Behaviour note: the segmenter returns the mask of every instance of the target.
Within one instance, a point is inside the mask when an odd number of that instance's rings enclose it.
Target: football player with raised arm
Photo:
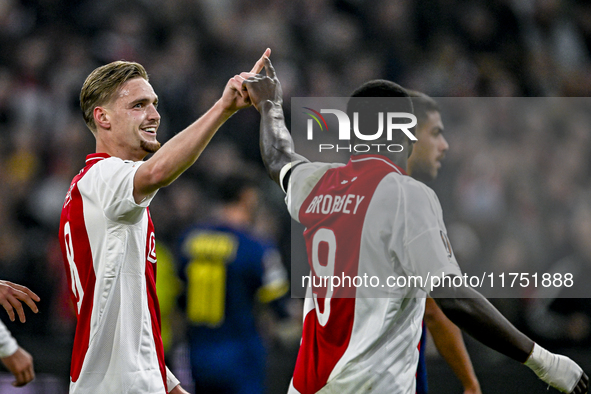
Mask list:
[[[263,56],[266,74],[250,77],[244,82],[252,103],[261,114],[260,144],[263,160],[271,178],[287,192],[287,203],[291,216],[306,227],[304,235],[314,275],[373,275],[378,273],[392,277],[462,276],[448,243],[439,200],[430,188],[406,175],[407,159],[412,148],[409,137],[402,133],[393,133],[391,143],[401,144],[403,150],[396,153],[375,150],[351,157],[347,164],[311,162],[293,151],[293,142],[284,121],[281,86],[269,59]],[[413,394],[416,388],[415,375],[426,293],[435,299],[444,313],[457,325],[479,341],[507,356],[528,366],[544,381],[563,392],[580,394],[587,392],[588,378],[577,364],[568,358],[548,352],[519,331],[508,321],[480,294],[468,287],[443,286],[432,289],[415,281],[415,286],[390,288],[388,297],[375,298],[367,287],[353,289],[354,297],[339,297],[340,287],[330,294],[328,288],[314,288],[314,297],[306,297],[302,340],[289,393],[356,393],[363,392]],[[353,93],[347,107],[347,114],[360,113],[360,117],[381,112],[413,113],[407,91],[390,81],[377,80],[365,83]],[[382,100],[383,108],[366,98],[397,97],[395,108],[389,105],[390,100]],[[327,201],[321,209],[316,209],[320,201]],[[325,265],[319,263],[321,249]]]
[[[134,62],[118,61],[97,68],[87,78],[82,87],[80,99],[84,120],[96,139],[96,153],[87,156],[86,165],[73,179],[62,208],[59,236],[71,297],[77,311],[77,323],[72,356],[70,394],[122,393],[131,394],[181,394],[186,392],[165,365],[161,334],[160,315],[155,285],[157,260],[154,228],[148,206],[159,189],[170,184],[195,162],[218,129],[234,112],[251,104],[242,86],[244,79],[262,70],[262,57],[250,72],[234,76],[226,85],[221,97],[205,114],[161,147],[157,139],[160,116],[157,110],[158,98],[148,80],[144,67]],[[153,157],[142,161],[151,152]]]

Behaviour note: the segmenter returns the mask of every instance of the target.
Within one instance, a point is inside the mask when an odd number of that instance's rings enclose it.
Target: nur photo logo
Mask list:
[[[417,125],[417,119],[415,115],[407,112],[378,112],[372,115],[377,118],[377,128],[360,130],[360,116],[358,112],[353,112],[352,122],[346,112],[333,108],[323,108],[318,111],[310,107],[301,107],[307,111],[302,112],[309,116],[306,123],[306,137],[308,141],[314,141],[315,131],[322,133],[329,132],[328,122],[322,114],[334,115],[332,121],[336,119],[338,126],[338,143],[327,143],[323,142],[318,144],[318,152],[329,151],[339,152],[343,151],[360,153],[367,152],[374,147],[378,151],[401,152],[403,148],[402,144],[391,143],[394,133],[403,132],[412,142],[417,140],[410,130]],[[365,143],[356,143],[363,140]]]

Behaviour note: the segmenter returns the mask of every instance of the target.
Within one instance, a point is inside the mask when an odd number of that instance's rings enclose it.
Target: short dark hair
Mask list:
[[[414,113],[418,120],[419,121],[425,120],[427,117],[429,112],[440,112],[440,108],[438,104],[434,99],[427,95],[421,92],[412,90],[407,90],[410,96],[413,103]]]
[[[353,113],[357,112],[359,115],[359,126],[360,130],[371,129],[377,129],[377,117],[373,114],[392,112],[398,112],[413,113],[413,104],[407,90],[392,81],[380,79],[366,81],[352,93],[347,103],[347,114],[353,123]],[[406,135],[398,133],[393,136],[393,143],[400,142]],[[352,142],[365,143],[356,138],[354,134],[352,136]],[[388,98],[388,100],[376,100],[376,98]]]
[[[239,201],[243,191],[247,189],[258,189],[258,183],[253,177],[243,174],[238,173],[229,175],[220,182],[218,189],[218,194],[219,200],[223,203],[231,203]]]

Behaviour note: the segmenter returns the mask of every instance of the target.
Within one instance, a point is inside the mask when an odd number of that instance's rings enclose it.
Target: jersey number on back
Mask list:
[[[323,279],[327,276],[329,284],[326,288],[326,294],[324,300],[324,305],[323,312],[320,312],[318,301],[318,296],[317,292],[312,293],[319,324],[324,327],[327,323],[330,315],[330,303],[333,291],[330,285],[331,279],[335,271],[336,249],[337,245],[336,241],[336,237],[333,231],[327,228],[320,228],[314,235],[312,241],[312,258],[313,268],[316,276]],[[328,245],[326,265],[321,265],[319,255],[320,245],[323,241]]]
[[[64,226],[64,234],[65,246],[68,264],[70,269],[72,292],[77,301],[76,303],[78,315],[80,312],[81,306],[84,294],[79,275],[74,259],[74,251],[72,239],[71,234],[70,223],[66,222]]]

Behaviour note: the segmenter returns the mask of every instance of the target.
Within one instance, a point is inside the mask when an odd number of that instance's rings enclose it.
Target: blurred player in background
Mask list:
[[[391,139],[382,142],[403,146],[400,153],[378,152],[378,144],[366,154],[352,156],[348,164],[312,163],[293,151],[293,142],[284,122],[281,87],[268,57],[264,57],[266,76],[249,77],[244,83],[254,105],[261,114],[261,153],[269,174],[287,193],[288,208],[293,218],[304,225],[310,264],[317,276],[345,275],[353,276],[380,273],[382,277],[427,277],[428,273],[452,278],[462,275],[447,238],[440,205],[434,192],[423,184],[405,175],[408,156],[412,148],[409,137],[400,132],[391,134]],[[469,287],[443,286],[434,289],[415,281],[412,287],[393,287],[385,291],[389,297],[371,298],[375,291],[363,286],[353,289],[355,298],[338,297],[347,288],[338,288],[330,295],[328,288],[314,288],[315,296],[306,297],[304,329],[290,393],[311,393],[322,392],[355,393],[361,392],[410,394],[415,392],[421,321],[424,315],[425,294],[431,295],[451,320],[481,342],[505,355],[530,367],[542,380],[564,392],[587,393],[588,378],[577,364],[568,358],[548,352],[516,329],[481,295]],[[360,113],[363,119],[379,112],[414,112],[407,91],[392,82],[380,80],[367,82],[355,91],[348,103],[347,114]],[[313,205],[326,197],[326,201],[355,201],[355,206],[333,205],[336,211],[331,214],[331,208],[316,211]],[[394,107],[386,100],[369,102],[374,97],[399,98]],[[324,262],[320,263],[321,244]]]
[[[244,175],[231,175],[221,182],[219,196],[222,206],[212,222],[189,228],[181,238],[179,254],[180,276],[186,283],[186,312],[189,325],[188,333],[191,367],[196,392],[206,394],[263,394],[266,362],[266,353],[261,336],[257,330],[255,309],[259,303],[270,304],[281,317],[287,317],[282,297],[288,292],[289,282],[278,250],[271,242],[262,239],[252,231],[260,198],[260,191],[255,181]]]
[[[426,298],[425,313],[423,329],[421,340],[419,362],[417,370],[417,394],[428,394],[427,375],[425,357],[426,328],[428,329],[439,352],[459,379],[464,387],[464,394],[481,394],[480,386],[463,340],[461,330],[448,319],[432,298]],[[435,100],[424,94],[414,91],[409,91],[413,105],[414,113],[417,118],[417,123],[415,135],[417,139],[413,146],[412,153],[408,159],[408,166],[407,171],[410,176],[422,182],[428,182],[433,180],[437,177],[441,162],[449,146],[443,134],[443,126],[439,107]]]
[[[12,384],[16,387],[24,386],[35,378],[33,359],[31,355],[18,344],[4,324],[0,321],[0,360],[5,367],[13,374],[16,380]],[[16,309],[21,322],[25,322],[24,310],[20,301],[25,302],[36,314],[39,310],[33,301],[40,301],[39,297],[25,286],[20,285],[7,281],[0,281],[0,303],[7,311],[11,320],[14,321],[15,317],[14,309]]]
[[[133,62],[117,61],[95,69],[87,78],[81,90],[80,101],[85,121],[96,140],[96,153],[87,156],[86,165],[73,180],[62,207],[59,236],[68,282],[78,318],[72,355],[70,393],[130,393],[145,394],[186,393],[176,378],[165,365],[161,335],[159,306],[155,288],[156,272],[155,234],[148,207],[158,189],[171,183],[194,163],[220,126],[235,112],[250,105],[247,94],[242,91],[241,82],[252,73],[243,73],[229,80],[220,99],[199,119],[169,140],[161,149],[156,137],[161,118],[157,110],[158,98],[148,80],[148,76],[142,65]],[[262,58],[251,71],[258,72],[262,67]],[[154,154],[148,161],[141,161],[150,153]]]

